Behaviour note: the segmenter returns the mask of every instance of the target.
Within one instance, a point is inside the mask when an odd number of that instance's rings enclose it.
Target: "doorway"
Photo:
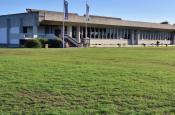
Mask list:
[[[55,33],[54,31],[55,36],[60,37],[61,37],[61,29],[55,29]]]

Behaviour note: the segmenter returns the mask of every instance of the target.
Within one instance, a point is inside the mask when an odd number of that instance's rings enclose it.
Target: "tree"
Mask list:
[[[169,24],[169,22],[167,21],[163,21],[165,22],[161,22],[161,24]]]

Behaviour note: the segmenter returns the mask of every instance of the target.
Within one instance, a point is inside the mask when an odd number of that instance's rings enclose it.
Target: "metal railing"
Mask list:
[[[67,39],[68,40],[77,47],[79,47],[81,45],[77,40],[73,38],[68,35],[65,35],[65,41]]]

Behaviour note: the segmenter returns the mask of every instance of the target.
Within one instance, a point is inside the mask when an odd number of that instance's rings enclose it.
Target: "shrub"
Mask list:
[[[24,47],[29,48],[41,48],[42,46],[41,42],[37,39],[26,39],[24,45]]]
[[[62,44],[62,43],[61,39],[50,39],[42,38],[39,38],[35,39],[20,39],[20,45],[21,47],[32,48],[39,48],[43,47],[44,49],[46,43],[47,45],[48,43],[49,48],[60,48]]]
[[[61,40],[57,39],[48,39],[48,42],[49,48],[60,48],[62,43]]]
[[[160,24],[169,24],[169,22],[167,21],[163,21],[165,22],[161,22]]]
[[[38,39],[42,45],[42,48],[45,48],[45,44],[48,44],[48,39],[44,38],[38,38]]]

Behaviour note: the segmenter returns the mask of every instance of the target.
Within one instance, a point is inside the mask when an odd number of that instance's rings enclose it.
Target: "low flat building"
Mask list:
[[[80,16],[75,13],[69,13],[69,20],[65,21],[65,36],[66,42],[70,43],[70,47],[71,46],[77,47],[83,44],[85,44],[91,47],[113,47],[133,45],[144,45],[142,44],[151,45],[158,43],[163,45],[167,44],[174,45],[175,43],[175,25],[155,23],[140,22],[136,21],[131,21],[123,20],[120,18],[97,16],[91,15],[90,20],[87,25],[87,39],[86,36],[86,21],[85,16]],[[63,29],[62,30],[63,22],[63,13],[61,12],[46,11],[42,10],[27,9],[25,13],[14,14],[8,15],[4,15],[0,16],[0,45],[19,45],[19,40],[22,39],[45,38],[54,39],[62,37]]]

